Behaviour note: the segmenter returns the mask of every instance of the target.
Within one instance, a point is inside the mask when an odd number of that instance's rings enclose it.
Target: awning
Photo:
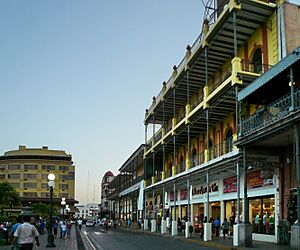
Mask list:
[[[295,63],[300,60],[300,47],[296,49],[290,54],[275,65],[269,70],[258,78],[252,83],[238,93],[238,101],[241,101],[267,83],[275,77]]]

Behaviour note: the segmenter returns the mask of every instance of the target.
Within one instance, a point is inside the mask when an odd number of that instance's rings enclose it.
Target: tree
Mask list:
[[[18,205],[19,203],[19,194],[18,194],[13,186],[6,182],[2,182],[1,184],[0,182],[0,206],[2,207],[14,205]]]

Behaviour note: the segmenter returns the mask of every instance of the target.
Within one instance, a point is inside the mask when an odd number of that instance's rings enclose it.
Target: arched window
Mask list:
[[[168,177],[172,176],[172,162],[170,162],[168,168]]]
[[[254,73],[262,73],[262,52],[260,48],[258,48],[254,53],[252,58],[253,66]]]
[[[182,172],[185,170],[185,167],[183,155],[180,156],[179,165],[179,171]]]
[[[198,161],[197,152],[196,148],[193,148],[192,155],[192,167],[194,167],[198,165]]]
[[[225,153],[231,152],[233,147],[233,134],[231,129],[229,129],[226,134],[225,141]]]

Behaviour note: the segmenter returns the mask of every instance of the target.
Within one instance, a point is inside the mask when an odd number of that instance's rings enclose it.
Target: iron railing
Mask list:
[[[292,108],[291,94],[287,94],[272,103],[257,110],[256,113],[245,119],[242,119],[241,126],[241,135],[244,136],[256,131],[264,127],[274,123],[286,117],[292,110],[291,106]],[[300,106],[300,88],[295,91],[294,96],[294,108],[299,110]]]
[[[216,88],[217,88],[228,78],[231,76],[232,69],[232,65],[230,63],[222,72],[215,75],[215,78],[214,76],[211,83],[208,87],[208,91],[210,95]]]
[[[209,160],[222,156],[224,154],[231,152],[233,149],[233,138],[231,137],[222,142],[222,143],[214,145],[210,148],[208,150],[209,156]]]
[[[199,166],[199,155],[197,154],[195,155],[193,155],[191,159],[191,168],[196,167],[198,164]]]
[[[180,173],[185,171],[186,167],[185,161],[184,160],[180,162],[176,167],[176,174]]]
[[[191,108],[192,110],[200,104],[203,100],[203,93],[202,94],[198,94],[197,97],[198,98],[195,98],[191,104]]]
[[[241,67],[242,71],[254,73],[261,74],[265,73],[268,70],[273,66],[267,64],[263,64],[257,63],[247,60],[241,60]]]

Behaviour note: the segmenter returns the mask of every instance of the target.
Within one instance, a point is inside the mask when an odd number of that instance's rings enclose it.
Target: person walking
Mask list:
[[[229,224],[227,220],[227,218],[225,218],[223,224],[222,222],[223,236],[224,240],[225,240],[225,236],[227,233],[227,235],[230,240],[229,229]]]
[[[16,220],[16,222],[12,227],[11,232],[12,242],[14,238],[14,234],[19,226],[22,224],[22,220],[21,216],[18,216]],[[17,241],[14,241],[14,245],[13,243],[12,249],[17,250],[19,250],[19,246]]]
[[[220,236],[219,235],[220,225],[220,220],[218,216],[217,218],[214,222],[214,225],[216,237]]]
[[[18,241],[19,249],[22,250],[32,250],[34,241],[35,240],[38,247],[40,245],[38,236],[39,234],[37,230],[34,226],[30,224],[31,217],[29,216],[24,216],[23,221],[24,219],[24,223],[17,228],[14,234],[14,238],[13,242],[12,247],[13,248],[16,241]]]

